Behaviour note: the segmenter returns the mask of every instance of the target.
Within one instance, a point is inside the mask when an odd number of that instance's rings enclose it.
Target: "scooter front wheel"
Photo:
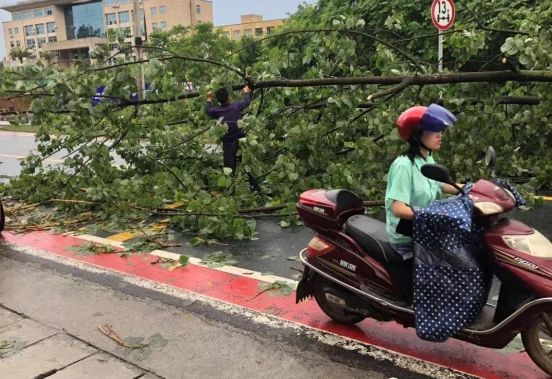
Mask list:
[[[536,316],[526,329],[522,331],[522,340],[525,348],[528,354],[535,363],[544,371],[548,374],[552,376],[552,312],[543,312]]]
[[[313,294],[319,306],[325,314],[335,321],[347,325],[353,325],[365,319],[366,316],[348,309],[344,299],[340,295],[346,290],[339,288],[333,283],[319,275],[315,275],[313,285]]]

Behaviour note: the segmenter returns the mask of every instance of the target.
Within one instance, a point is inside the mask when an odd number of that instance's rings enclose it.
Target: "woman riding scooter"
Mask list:
[[[394,160],[387,175],[387,186],[385,199],[386,217],[386,229],[392,248],[406,260],[413,257],[413,247],[411,238],[401,234],[397,233],[396,229],[400,219],[412,220],[414,216],[413,208],[421,208],[426,207],[433,201],[439,198],[443,192],[456,195],[457,191],[452,185],[437,182],[426,177],[421,172],[421,167],[426,164],[431,164],[435,163],[432,152],[440,150],[443,132],[457,121],[456,117],[444,107],[433,103],[429,107],[421,106],[411,107],[400,115],[396,122],[400,137],[409,144],[408,150]]]

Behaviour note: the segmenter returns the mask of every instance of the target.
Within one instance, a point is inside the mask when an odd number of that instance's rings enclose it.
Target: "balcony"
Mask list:
[[[44,47],[44,51],[55,51],[74,50],[87,48],[90,49],[95,47],[95,46],[107,44],[109,43],[108,39],[103,37],[89,37],[91,38],[86,38],[67,40],[63,41],[51,42],[47,43]]]

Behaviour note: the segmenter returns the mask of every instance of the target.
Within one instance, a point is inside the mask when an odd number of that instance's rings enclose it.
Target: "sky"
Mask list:
[[[214,21],[215,25],[233,24],[240,22],[240,15],[245,14],[258,14],[264,16],[265,19],[272,19],[283,18],[292,13],[297,9],[298,5],[304,2],[309,4],[316,3],[317,0],[213,0],[214,16]],[[6,52],[3,45],[3,31],[0,27],[0,59],[6,56]],[[0,22],[10,20],[10,14],[0,9]],[[10,5],[18,2],[20,0],[0,0],[0,6]]]

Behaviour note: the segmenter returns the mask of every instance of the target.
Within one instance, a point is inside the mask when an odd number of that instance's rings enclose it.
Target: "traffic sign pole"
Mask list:
[[[455,18],[455,6],[453,0],[434,0],[431,7],[431,16],[434,26],[439,30],[438,35],[438,72],[442,74],[443,68],[443,46],[444,40],[443,35],[443,31],[449,29],[453,25]]]
[[[444,44],[443,31],[439,29],[438,36],[438,72],[442,74],[443,68],[443,42]]]

